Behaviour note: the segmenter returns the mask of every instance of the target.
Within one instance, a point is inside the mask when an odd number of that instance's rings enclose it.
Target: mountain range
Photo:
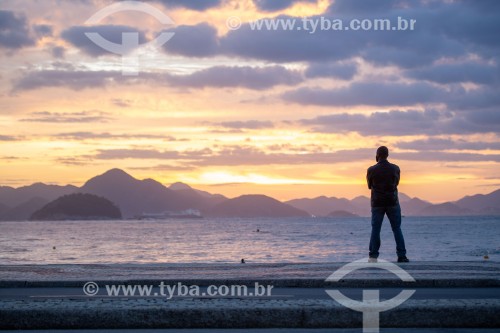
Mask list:
[[[138,180],[121,169],[112,169],[102,174],[92,178],[80,187],[70,185],[62,186],[39,183],[17,188],[0,186],[0,220],[27,220],[36,211],[60,197],[75,193],[84,193],[96,195],[110,200],[120,209],[124,218],[134,218],[146,213],[176,212],[191,209],[199,210],[204,216],[213,217],[291,217],[320,216],[342,217],[353,216],[370,216],[370,199],[364,195],[351,199],[321,196],[314,198],[302,198],[282,202],[264,195],[244,195],[230,199],[225,196],[195,189],[184,183],[175,183],[167,187],[152,179]],[[500,189],[485,195],[480,194],[465,197],[457,201],[438,204],[434,204],[416,197],[412,198],[403,193],[399,194],[403,214],[409,216],[445,216],[468,215],[500,215]]]

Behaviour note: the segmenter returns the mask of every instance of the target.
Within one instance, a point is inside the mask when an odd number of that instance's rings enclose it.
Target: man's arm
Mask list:
[[[396,186],[398,186],[400,181],[400,169],[397,165],[396,167]]]
[[[368,168],[366,177],[368,188],[369,189],[371,189],[370,168]]]

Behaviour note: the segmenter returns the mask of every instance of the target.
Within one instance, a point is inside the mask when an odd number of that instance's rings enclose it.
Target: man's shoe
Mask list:
[[[378,262],[377,258],[373,257],[369,257],[368,262],[371,263],[376,263]]]
[[[409,259],[405,256],[401,256],[400,258],[399,256],[397,262],[400,263],[404,263],[409,262]]]

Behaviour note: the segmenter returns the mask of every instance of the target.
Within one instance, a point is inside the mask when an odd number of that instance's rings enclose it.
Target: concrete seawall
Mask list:
[[[127,328],[256,328],[275,327],[298,328],[351,328],[362,327],[362,314],[341,306],[332,300],[300,300],[290,301],[282,300],[264,301],[233,299],[212,299],[178,300],[173,301],[134,299],[114,301],[94,299],[85,301],[68,300],[64,301],[52,300],[33,302],[2,302],[0,309],[0,329],[81,329],[104,328],[112,329]],[[478,327],[489,328],[500,327],[500,302],[496,300],[409,300],[398,308],[380,313],[380,327],[444,327],[455,328]]]

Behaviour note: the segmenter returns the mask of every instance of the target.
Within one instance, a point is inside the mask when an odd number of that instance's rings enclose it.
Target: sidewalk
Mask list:
[[[87,281],[101,282],[111,281],[138,284],[144,283],[173,282],[181,281],[187,284],[209,285],[214,284],[223,284],[228,282],[241,284],[257,282],[272,284],[278,287],[317,287],[332,286],[355,287],[383,287],[402,286],[427,287],[500,287],[500,262],[479,261],[477,262],[411,262],[398,265],[415,278],[416,282],[408,283],[403,282],[390,272],[378,269],[366,269],[354,271],[338,283],[331,282],[325,283],[325,279],[346,263],[323,263],[241,264],[120,264],[96,265],[0,265],[0,287],[16,287],[31,286],[44,287],[57,286],[79,287]]]

